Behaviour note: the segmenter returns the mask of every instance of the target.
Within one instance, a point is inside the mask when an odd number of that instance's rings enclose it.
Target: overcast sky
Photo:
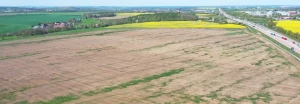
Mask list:
[[[300,5],[300,0],[0,0],[0,6],[213,6],[232,5]]]

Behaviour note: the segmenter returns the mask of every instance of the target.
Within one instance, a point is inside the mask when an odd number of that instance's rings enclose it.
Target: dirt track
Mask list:
[[[80,98],[67,103],[73,104],[81,103],[88,104],[111,103],[115,104],[118,103],[135,104],[146,103],[210,103],[251,103],[256,102],[260,104],[267,103],[292,103],[297,104],[300,100],[300,78],[293,77],[290,75],[298,71],[296,67],[280,54],[278,50],[268,46],[265,42],[258,39],[255,36],[240,32],[245,30],[200,29],[151,29],[147,30],[139,30],[115,33],[102,36],[91,35],[40,42],[35,42],[28,44],[2,45],[0,53],[0,94],[4,95],[10,93],[16,97],[12,99],[0,97],[0,103],[12,103],[27,100],[30,102],[50,100],[57,96],[63,96],[71,93],[80,96]],[[155,75],[173,70],[184,67],[184,71],[173,75],[134,85],[104,93],[87,96],[84,93],[111,86],[115,86],[135,79],[142,79],[146,77]]]

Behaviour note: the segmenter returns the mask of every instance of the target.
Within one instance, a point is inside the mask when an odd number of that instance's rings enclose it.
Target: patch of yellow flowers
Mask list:
[[[214,14],[195,14],[198,16],[205,16],[203,17],[208,16],[212,16]]]
[[[297,32],[300,33],[300,21],[290,20],[286,20],[282,21],[277,21],[277,26],[280,27],[284,28],[285,30],[289,30],[293,32]]]
[[[107,27],[110,28],[245,28],[245,26],[238,25],[234,24],[221,24],[208,22],[198,21],[164,21],[160,22],[154,22],[136,23],[120,25],[118,25]]]

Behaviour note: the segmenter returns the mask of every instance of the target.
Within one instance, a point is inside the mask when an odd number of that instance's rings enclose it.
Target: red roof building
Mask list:
[[[64,28],[65,27],[65,23],[56,22],[54,25],[54,28]]]
[[[290,16],[294,16],[297,15],[297,11],[290,11]]]

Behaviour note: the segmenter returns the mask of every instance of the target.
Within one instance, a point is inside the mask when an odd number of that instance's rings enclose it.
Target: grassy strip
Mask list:
[[[228,28],[230,29],[226,29],[224,30],[233,31],[238,31],[242,29],[239,29],[231,28],[233,29]]]
[[[26,53],[16,56],[10,56],[0,57],[0,60],[4,60],[11,59],[19,58],[29,56],[33,56],[41,53],[38,53],[40,52],[36,53]]]
[[[237,32],[233,32],[225,34],[224,35],[224,36],[228,36],[239,35],[245,34],[245,32],[243,31],[239,31]]]
[[[203,102],[208,102],[206,100],[201,97],[203,96],[196,96],[184,94],[185,95],[179,98],[183,99],[186,99],[195,103],[195,104],[199,104]]]
[[[1,93],[1,92],[0,90],[1,95],[0,93],[0,101],[5,99],[6,100],[15,100],[17,96],[17,93],[26,91],[27,90],[31,88],[32,87],[22,87],[22,88],[16,91],[5,93]],[[4,91],[6,90],[1,90],[3,91]],[[22,104],[21,101],[20,104]]]
[[[176,69],[166,72],[162,73],[158,75],[155,75],[147,77],[142,79],[132,80],[128,82],[124,83],[114,86],[104,88],[99,90],[91,91],[90,91],[86,93],[84,93],[84,95],[89,96],[91,96],[103,93],[110,92],[114,90],[127,88],[127,87],[139,84],[139,83],[143,83],[150,82],[150,81],[164,77],[170,76],[176,74],[180,73],[180,72],[184,71],[184,68],[179,68],[181,69]]]
[[[121,28],[116,28],[112,29],[108,28],[90,28],[88,29],[81,29],[75,30],[65,31],[52,33],[44,35],[28,36],[24,37],[10,36],[4,38],[6,39],[2,40],[1,38],[0,42],[12,41],[16,40],[31,39],[50,36],[66,35],[76,34],[80,33],[89,32],[103,30],[117,30]]]
[[[33,102],[35,103],[30,103],[27,101],[23,101],[15,103],[13,104],[62,104],[66,102],[69,102],[70,101],[79,99],[81,97],[74,95],[69,95],[65,96],[60,96],[56,97],[49,101],[43,102],[44,101]]]
[[[247,26],[247,30],[252,33],[256,33],[254,34],[258,33],[258,31],[252,28],[248,27]]]
[[[295,73],[293,74],[289,74],[291,77],[300,78],[300,73]]]
[[[52,39],[48,39],[39,41],[40,42],[45,42],[57,40],[66,39],[78,37],[91,36],[95,35],[96,34],[87,34],[85,35],[74,36],[66,37]],[[98,34],[97,33],[96,35],[101,36],[112,33],[121,32],[128,31],[126,30],[120,30],[122,31],[117,31],[105,32]]]
[[[216,99],[220,101],[220,103],[233,104],[237,104],[242,101],[247,100],[251,101],[252,103],[253,104],[257,104],[257,101],[261,101],[260,100],[266,103],[270,103],[268,102],[272,101],[272,96],[268,93],[270,92],[265,92],[261,91],[255,94],[238,98],[236,98],[229,96],[222,97],[218,95],[218,92],[224,91],[222,90],[229,87],[231,87],[240,83],[247,80],[249,80],[253,77],[249,77],[247,78],[238,80],[235,82],[227,86],[220,87],[218,90],[210,92],[210,94],[205,95],[195,96],[185,95],[184,97],[180,97],[194,102],[195,103],[207,102],[206,101],[204,98]],[[270,87],[269,85],[268,87]]]
[[[255,66],[261,66],[261,65],[263,62],[264,61],[268,59],[261,59],[263,60],[259,60],[256,64],[255,62]]]
[[[108,46],[108,47],[97,48],[93,49],[88,49],[84,51],[76,52],[79,54],[80,54],[92,51],[95,52],[99,52],[105,50],[115,49],[115,47]]]
[[[27,101],[20,101],[22,102],[13,103],[16,104],[31,104]]]
[[[8,92],[10,93],[5,93],[0,95],[0,101],[5,99],[8,100],[12,100],[16,99],[16,92]]]
[[[252,100],[250,101],[254,104],[256,104],[258,100],[261,100],[265,102],[266,103],[268,103],[273,100],[270,94],[268,93],[270,92],[260,92],[255,95],[248,98],[250,100]]]
[[[258,31],[262,36],[266,38],[270,41],[274,43],[283,49],[289,52],[299,58],[300,58],[300,54],[297,53],[290,50],[291,49],[283,45],[277,41],[273,39],[265,34],[259,31]],[[253,30],[256,30],[251,27],[250,28]]]
[[[136,50],[131,50],[134,51],[148,51],[152,49],[165,47],[166,46],[177,43],[175,42],[170,42],[172,43],[167,43],[162,45],[154,46],[142,49]]]
[[[128,31],[126,30],[122,30],[118,31],[114,31],[106,32],[98,34],[95,35],[99,36],[102,36],[107,34],[111,34],[114,33]]]
[[[81,35],[77,35],[73,36],[69,34],[70,36],[58,38],[48,39],[41,40],[39,41],[35,41],[25,42],[19,43],[7,44],[3,44],[3,46],[8,45],[12,45],[25,44],[38,43],[42,43],[52,41],[64,39],[74,38],[78,37],[91,36],[96,35],[94,34],[89,34]],[[106,34],[118,32],[121,32],[128,31],[128,28],[127,30],[123,29],[117,30],[119,29],[114,29],[119,31],[106,32],[98,34],[95,34],[101,36],[102,36]],[[53,36],[58,36],[56,35],[50,35]],[[0,46],[2,46],[1,44]]]
[[[166,72],[156,75],[151,76],[141,79],[136,80],[132,80],[128,82],[117,85],[118,86],[107,87],[100,90],[90,91],[86,93],[84,93],[84,95],[89,96],[91,96],[103,93],[110,92],[114,90],[126,88],[130,86],[136,85],[140,83],[144,83],[149,82],[153,80],[158,79],[160,78],[169,76],[180,73],[180,72],[184,71],[184,68],[180,68],[178,69],[171,70],[167,72]],[[44,101],[33,102],[35,103],[30,103],[27,101],[23,101],[15,103],[13,104],[63,104],[63,103],[79,99],[80,97],[81,96],[72,95],[69,95],[65,96],[60,96],[56,97],[53,99],[49,101],[43,102]]]
[[[63,104],[63,103],[78,99],[80,98],[80,97],[73,95],[68,95],[66,96],[62,96],[56,97],[53,99],[49,101],[45,102],[42,101],[33,103],[34,104]]]

